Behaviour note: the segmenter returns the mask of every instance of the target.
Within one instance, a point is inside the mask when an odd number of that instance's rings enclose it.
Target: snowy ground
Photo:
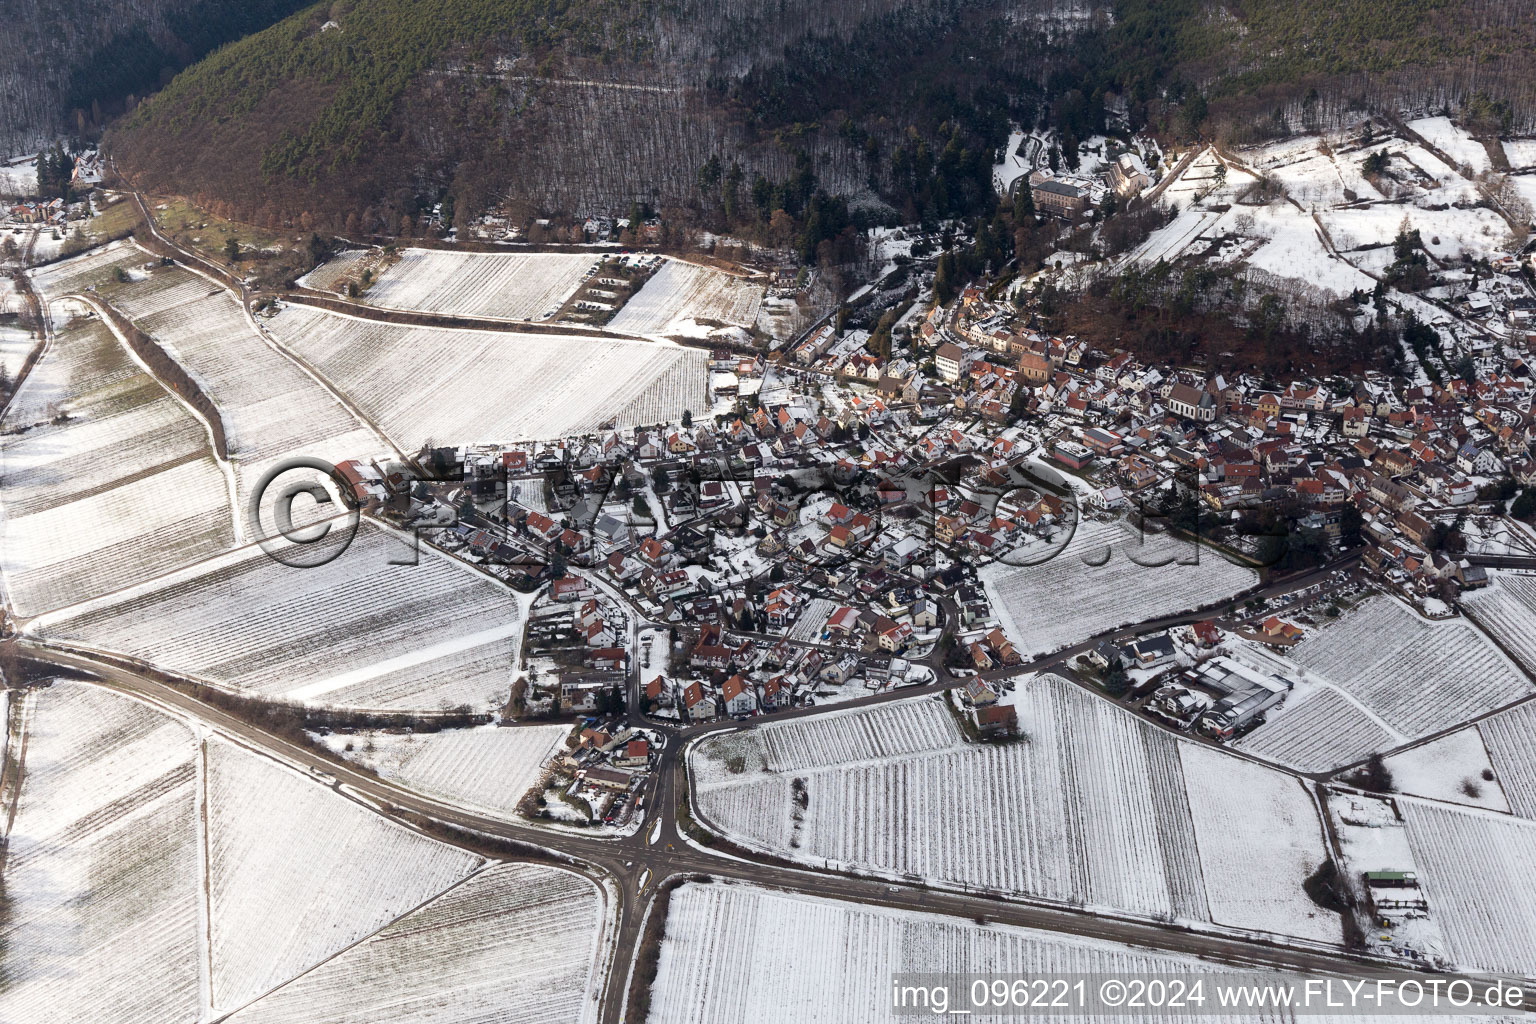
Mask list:
[[[685,410],[701,414],[707,409],[707,353],[698,349],[598,337],[557,336],[399,327],[341,316],[292,305],[268,323],[273,336],[313,365],[364,411],[403,450],[414,451],[429,439],[441,445],[551,438],[594,431],[603,425],[634,426],[678,421]]]
[[[1394,790],[1406,794],[1508,812],[1511,808],[1496,778],[1485,778],[1484,772],[1491,776],[1495,773],[1479,727],[1468,727],[1385,758],[1384,763],[1392,775]]]
[[[113,596],[37,619],[28,628],[42,636],[124,653],[219,684],[266,697],[346,707],[432,711],[461,704],[482,708],[505,702],[514,672],[522,628],[522,607],[518,594],[423,544],[417,565],[388,563],[408,557],[409,550],[401,536],[365,523],[348,551],[321,567],[302,569],[279,563],[257,547],[248,547]]]
[[[1126,525],[1084,520],[1062,553],[1040,565],[1014,566],[995,561],[979,574],[1006,633],[1025,657],[1058,650],[1108,629],[1199,607],[1239,593],[1255,584],[1257,576],[1253,570],[1236,566],[1208,550],[1200,550],[1163,535],[1148,535],[1144,546]],[[1198,564],[1177,564],[1198,556]],[[1145,564],[1138,564],[1130,560],[1133,554]]]
[[[546,319],[556,312],[598,265],[597,257],[580,253],[478,253],[407,248],[364,295],[364,301],[380,307],[512,320]]]
[[[324,740],[334,751],[377,772],[381,776],[422,793],[496,817],[511,818],[520,799],[539,777],[541,769],[561,747],[571,728],[556,724],[550,725],[507,727],[488,726],[417,734],[384,733],[330,734]]]
[[[1300,884],[1324,857],[1317,824],[1298,782],[1208,750],[1188,756],[1217,758],[1192,777],[1180,760],[1184,742],[1056,676],[1020,681],[1012,699],[1024,739],[1007,745],[965,743],[940,699],[920,698],[862,711],[841,712],[712,737],[691,750],[698,816],[744,845],[808,863],[1099,908],[1151,918],[1220,923],[1249,930],[1281,932],[1329,942],[1342,938],[1337,919],[1310,904]],[[1213,891],[1228,863],[1267,865],[1263,890]],[[1248,785],[1227,789],[1234,776]]]
[[[764,292],[763,286],[713,269],[668,259],[606,326],[613,331],[636,335],[706,337],[722,327],[749,328],[755,324]]]
[[[1490,164],[1485,147],[1443,115],[1410,121],[1408,127],[1421,136],[1432,146],[1444,153],[1458,165],[1467,167],[1475,174],[1490,170]]]
[[[6,484],[0,499],[0,542],[8,598],[16,613],[28,615],[63,607],[205,558],[231,546],[235,537],[228,482],[214,457],[210,437],[200,420],[139,366],[99,320],[77,320],[58,330],[51,347],[33,370],[5,413],[0,449]]]

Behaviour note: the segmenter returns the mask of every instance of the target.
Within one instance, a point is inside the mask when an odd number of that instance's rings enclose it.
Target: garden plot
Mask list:
[[[648,1019],[653,1024],[799,1024],[804,1021],[834,1021],[840,1024],[878,1024],[903,1019],[892,1012],[892,976],[897,973],[932,974],[992,973],[1023,976],[1100,973],[1126,976],[1137,974],[1214,978],[1211,962],[1109,942],[1004,925],[980,926],[967,919],[870,906],[743,885],[688,883],[672,893]],[[999,1023],[1026,1019],[1023,1015],[974,1015],[964,1019]],[[1136,1019],[1152,1022],[1175,1019],[1143,1011]],[[1104,1018],[1064,1015],[1056,1019],[1079,1022]],[[1221,1023],[1239,1018],[1216,1014],[1207,1019]],[[1243,1020],[1280,1019],[1255,1014]],[[764,968],[773,964],[788,965],[784,970]],[[920,1016],[940,1018],[929,1010]]]
[[[1047,653],[1080,642],[1102,631],[1221,602],[1255,585],[1258,576],[1252,569],[1236,566],[1210,551],[1196,549],[1164,535],[1148,535],[1144,547],[1125,523],[1082,521],[1067,547],[1053,559],[1034,566],[1012,566],[996,561],[979,573],[1005,632],[1025,657]],[[1139,565],[1129,559],[1132,552],[1145,563],[1171,557],[1172,565]],[[1180,565],[1177,560],[1193,558],[1198,550],[1198,564]]]
[[[941,704],[925,697],[880,708],[774,725],[705,740],[690,753],[698,817],[738,842],[776,856],[888,877],[920,878],[942,886],[960,885],[1160,919],[1208,922],[1217,906],[1224,925],[1332,941],[1340,937],[1336,919],[1311,906],[1300,885],[1323,858],[1315,821],[1305,822],[1305,795],[1291,778],[1252,766],[1256,800],[1235,789],[1229,796],[1187,779],[1179,749],[1185,743],[1054,675],[1020,682],[1015,704],[1024,740],[1004,745],[963,743]],[[1266,864],[1270,875],[1255,899],[1253,882],[1238,893],[1215,894],[1201,867],[1213,858]],[[1214,752],[1220,763],[1199,766],[1223,781],[1233,778],[1233,758]],[[1303,852],[1315,848],[1315,861],[1303,869]],[[1300,805],[1278,791],[1294,785]],[[1251,913],[1241,909],[1244,898],[1254,899]]]
[[[332,734],[324,739],[333,750],[386,778],[416,791],[493,816],[507,818],[514,815],[519,799],[538,779],[542,766],[560,749],[571,728],[561,725],[501,727],[493,726],[416,734],[382,733]]]
[[[412,452],[428,441],[447,444],[548,439],[595,431],[609,423],[622,427],[677,422],[685,411],[700,413],[707,409],[708,354],[702,350],[615,339],[402,327],[365,321],[292,306],[270,322],[271,332],[351,398],[399,447]]]
[[[570,1024],[595,1020],[601,976],[595,969],[605,930],[604,897],[592,882],[572,872],[542,865],[504,864],[483,871],[306,974],[229,1018],[232,1024],[309,1024],[322,1019],[330,1024],[425,1024],[443,1021],[515,1021],[519,1024]]]
[[[1506,812],[1511,809],[1497,780],[1479,727],[1467,727],[1421,745],[1387,756],[1383,762],[1392,775],[1392,788],[1401,793]]]
[[[222,288],[180,267],[157,268],[149,280],[122,288],[111,300],[140,329],[151,336],[199,385],[220,412],[230,454],[239,477],[242,514],[253,487],[266,470],[287,456],[314,456],[333,463],[378,454],[385,446],[320,383],[265,341],[250,326],[237,300]]]
[[[763,286],[717,270],[668,259],[664,264],[623,307],[606,326],[612,331],[637,335],[706,337],[723,327],[750,328],[755,324],[764,293]]]
[[[1440,924],[1452,963],[1463,969],[1536,975],[1536,889],[1529,884],[1536,869],[1536,823],[1481,811],[1468,811],[1404,798],[1398,802],[1403,813],[1419,879],[1433,919]]]
[[[520,320],[548,319],[571,296],[600,262],[595,256],[577,253],[478,253],[413,249],[405,250],[398,261],[387,268],[365,294],[365,301],[377,307],[497,319]]]
[[[248,547],[114,596],[38,619],[28,627],[41,636],[123,653],[220,685],[268,698],[368,709],[436,710],[445,705],[485,706],[506,701],[520,640],[522,611],[517,595],[467,566],[424,546],[417,565],[390,565],[390,560],[408,557],[407,539],[366,522],[345,554],[318,568],[300,569],[281,564],[257,547]]]
[[[838,606],[835,602],[822,598],[813,598],[807,604],[787,635],[790,639],[808,642],[815,642],[819,640],[830,616]]]
[[[328,959],[428,901],[474,871],[480,859],[391,822],[289,768],[221,739],[207,742],[207,841],[212,1005],[222,1012],[237,1009]]]
[[[1309,635],[1289,653],[1294,661],[1348,693],[1392,729],[1407,738],[1419,737],[1459,724],[1530,694],[1533,688],[1520,670],[1471,624],[1464,621],[1428,622],[1393,598],[1375,597]]]
[[[1536,673],[1536,575],[1496,570],[1490,570],[1490,587],[1465,592],[1461,599],[1471,618],[1503,646],[1530,673]]]
[[[45,356],[33,369],[5,413],[0,449],[5,485],[0,495],[0,536],[6,585],[12,608],[23,616],[60,608],[196,562],[229,548],[235,540],[228,482],[215,459],[209,434],[200,420],[136,364],[101,321],[79,319],[61,328]]]
[[[1536,819],[1536,705],[1530,702],[1483,720],[1477,727],[1498,781],[1490,784],[1498,786],[1507,800],[1512,812],[1522,817]]]
[[[7,911],[0,938],[8,953],[0,995],[0,1019],[10,1022],[87,1021],[115,1024],[191,1024],[200,1018],[200,970],[196,955],[204,912],[199,877],[196,745],[190,729],[136,701],[84,683],[59,681],[29,694],[24,769],[15,818],[8,837],[3,879]]]

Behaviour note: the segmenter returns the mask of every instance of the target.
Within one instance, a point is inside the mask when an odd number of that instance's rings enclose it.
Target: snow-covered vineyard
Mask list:
[[[1289,652],[1295,661],[1314,674],[1336,684],[1403,738],[1414,738],[1438,731],[1532,694],[1533,688],[1522,672],[1474,627],[1463,620],[1440,623],[1426,621],[1400,602],[1388,597],[1377,597],[1320,629]]]
[[[571,728],[558,724],[503,728],[494,726],[429,733],[370,733],[328,736],[331,746],[345,757],[364,765],[383,777],[433,797],[494,816],[511,818],[522,795],[535,783],[542,768],[562,746]]]
[[[485,870],[230,1018],[231,1024],[311,1024],[321,1018],[333,1024],[430,1024],[444,1020],[475,1021],[515,1020],[520,1024],[585,1024],[596,1019],[596,1004],[590,996],[602,980],[593,969],[605,938],[603,897],[594,884],[575,873],[542,865],[504,864]]]
[[[334,463],[379,453],[385,448],[380,439],[345,408],[335,395],[256,334],[234,297],[209,281],[181,268],[157,268],[146,282],[126,287],[112,300],[142,330],[151,336],[195,379],[218,408],[239,478],[242,511],[259,476],[280,459],[296,455],[315,456]]]
[[[213,1006],[223,1012],[242,1007],[441,893],[479,866],[478,858],[387,821],[366,808],[316,786],[312,779],[225,741],[211,741],[207,747],[208,852]],[[251,899],[250,879],[260,879],[283,899]]]
[[[811,1019],[863,1024],[909,1019],[893,1013],[892,974],[994,973],[1029,977],[1084,973],[1211,976],[1211,963],[1103,941],[1072,938],[1013,926],[979,926],[969,920],[853,904],[741,885],[687,884],[673,892],[649,1019],[654,1024],[798,1024]],[[1211,1015],[1205,1019],[1261,1022],[1282,1017]],[[965,1019],[997,1022],[1021,1020],[1021,1016],[974,1014]],[[760,964],[794,963],[792,970],[762,970]],[[1104,1018],[1053,1014],[1052,1019],[1084,1021]],[[1143,1011],[1137,1019],[1155,1021],[1176,1019]]]
[[[25,697],[22,782],[3,875],[9,913],[2,934],[13,955],[0,996],[0,1020],[69,1020],[141,1024],[205,1021],[232,1012],[240,1022],[354,1022],[486,1019],[508,1006],[534,1024],[595,1020],[593,999],[608,932],[606,899],[592,882],[566,870],[522,863],[485,867],[480,858],[399,826],[287,767],[218,738],[200,744],[188,727],[132,699],[83,683],[56,682]]]
[[[634,297],[629,300],[608,325],[612,331],[651,336],[707,336],[712,330],[724,327],[750,328],[756,323],[763,296],[762,286],[717,270],[668,259]]]
[[[260,335],[234,296],[216,283],[179,266],[163,266],[147,252],[129,243],[116,243],[59,264],[37,278],[38,291],[51,298],[89,292],[111,304],[153,340],[189,375],[217,409],[237,482],[241,518],[259,476],[280,460],[292,456],[315,456],[334,463],[379,454],[388,446],[348,410],[338,397]]]
[[[980,575],[1006,633],[1024,657],[1056,651],[1107,629],[1217,603],[1254,585],[1258,575],[1251,569],[1237,566],[1210,551],[1200,550],[1162,535],[1137,536],[1121,522],[1083,520],[1061,553],[1037,565],[1008,565],[1006,559],[988,565]]]
[[[29,376],[5,413],[0,449],[6,484],[0,504],[5,581],[12,607],[22,615],[69,605],[196,561],[229,547],[234,538],[229,489],[214,457],[209,434],[195,416],[153,378],[139,368],[102,322],[76,319],[60,325],[50,349]]]
[[[1299,782],[1278,773],[1177,739],[1054,676],[1020,683],[1015,703],[1023,739],[1003,745],[965,743],[941,702],[923,698],[869,711],[852,711],[710,738],[689,755],[700,817],[743,845],[811,864],[1009,893],[1157,918],[1202,921],[1329,942],[1339,940],[1339,920],[1311,904],[1300,886],[1326,856],[1313,803]],[[1234,864],[1249,872],[1241,891],[1232,891]],[[1246,784],[1230,785],[1235,772]]]
[[[1536,693],[1527,677],[1485,634],[1465,619],[1429,622],[1395,598],[1376,595],[1335,621],[1327,621],[1283,656],[1266,655],[1283,676],[1299,680],[1295,690],[1261,728],[1237,741],[1240,750],[1304,771],[1331,771],[1495,710]]]
[[[409,539],[365,523],[347,552],[318,568],[300,569],[280,563],[253,545],[106,599],[36,619],[28,628],[42,637],[130,655],[234,689],[271,698],[355,708],[429,710],[466,703],[478,708],[507,699],[521,633],[522,609],[517,595],[455,560],[423,547],[418,565],[389,563],[409,558]]]
[[[307,307],[290,307],[270,321],[269,329],[277,340],[304,358],[360,407],[403,450],[414,451],[429,439],[440,444],[546,439],[593,431],[604,425],[630,426],[678,421],[685,411],[704,412],[707,408],[707,353],[702,350],[614,339],[398,327],[329,314]]]
[[[1473,618],[1529,671],[1536,674],[1536,574],[1496,571],[1490,573],[1490,587],[1466,593],[1462,602]]]
[[[1536,868],[1536,822],[1480,811],[1465,811],[1415,800],[1401,800],[1401,805],[1420,881],[1433,916],[1445,936],[1451,961],[1464,968],[1529,976],[1536,972],[1536,892],[1528,882]]]
[[[0,1019],[16,1022],[54,1020],[133,1022],[190,1021],[198,1020],[200,973],[196,955],[204,906],[200,895],[197,749],[192,730],[134,701],[82,684],[59,682],[24,699],[28,731],[24,779],[8,837],[3,879],[8,915],[0,934],[7,949],[26,953],[7,957],[5,985],[0,986]]]
[[[511,320],[546,319],[570,297],[598,264],[598,257],[579,253],[483,253],[406,249],[367,292],[365,301],[377,307]]]

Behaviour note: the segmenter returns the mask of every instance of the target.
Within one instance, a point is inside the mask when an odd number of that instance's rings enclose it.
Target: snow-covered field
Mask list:
[[[1266,724],[1236,741],[1235,748],[1304,772],[1326,771],[1363,760],[1373,753],[1388,749],[1404,741],[1400,735],[1388,729],[1347,694],[1331,685],[1310,687],[1306,693],[1292,693],[1281,708],[1268,712]]]
[[[1498,782],[1487,784],[1500,789],[1513,813],[1526,818],[1536,819],[1536,705],[1529,702],[1481,721],[1477,727]]]
[[[1407,126],[1419,135],[1432,146],[1444,153],[1459,166],[1468,167],[1474,174],[1489,170],[1490,164],[1485,147],[1462,129],[1455,125],[1444,115],[1410,121]]]
[[[1536,673],[1536,575],[1498,570],[1490,570],[1490,587],[1466,591],[1461,597],[1462,602],[1476,622],[1503,645],[1529,672]]]
[[[307,360],[353,401],[402,449],[414,451],[429,439],[439,444],[547,439],[596,430],[603,425],[634,426],[678,421],[685,410],[701,415],[707,408],[708,354],[703,350],[601,337],[558,336],[400,327],[350,318],[292,305],[269,323],[274,337]]]
[[[1005,745],[965,743],[941,702],[925,697],[862,711],[841,712],[708,738],[689,757],[699,817],[743,845],[815,865],[831,864],[878,875],[911,877],[1162,919],[1219,922],[1234,927],[1336,942],[1341,936],[1337,918],[1312,905],[1300,886],[1324,857],[1318,826],[1298,782],[1215,751],[1189,756],[1217,758],[1191,779],[1180,758],[1185,742],[1053,675],[1021,681],[1013,695],[1024,739]],[[1265,864],[1263,888],[1215,893],[1213,877],[1231,881],[1215,864]],[[1222,790],[1235,777],[1246,785]]]
[[[219,412],[236,478],[242,528],[246,524],[248,498],[261,475],[280,460],[297,455],[315,456],[333,463],[384,453],[386,444],[346,409],[339,399],[253,328],[234,296],[210,280],[178,266],[161,266],[153,256],[129,242],[112,243],[37,273],[34,284],[48,298],[94,291],[96,297],[108,301],[153,339],[192,377]]]
[[[1384,758],[1384,764],[1391,773],[1394,791],[1432,799],[1507,812],[1511,809],[1498,780],[1484,778],[1484,772],[1493,773],[1493,768],[1479,727],[1468,727]]]
[[[1196,743],[1181,743],[1179,749],[1212,921],[1223,924],[1332,942],[1341,938],[1340,923],[1297,895],[1299,886],[1325,859],[1323,833],[1313,801],[1298,779]]]
[[[296,283],[300,286],[322,291],[339,292],[343,281],[377,257],[376,251],[368,249],[348,249],[335,255],[309,273],[298,279]]]
[[[1258,580],[1254,570],[1237,566],[1208,550],[1198,551],[1199,564],[1179,565],[1177,559],[1193,557],[1196,549],[1164,535],[1148,535],[1144,547],[1125,524],[1083,521],[1062,553],[1038,566],[1012,566],[996,561],[979,573],[990,600],[1008,636],[1025,657],[1057,650],[1109,629],[1218,602],[1251,587]],[[1130,561],[1133,553],[1144,562],[1174,559],[1171,565],[1141,565]],[[1094,565],[1103,558],[1107,547],[1111,552],[1106,563]]]
[[[1413,739],[1452,726],[1531,694],[1530,681],[1477,628],[1465,621],[1428,622],[1392,597],[1376,597],[1311,633],[1288,653],[1298,664],[1337,685],[1402,736]]]
[[[240,1022],[508,1020],[542,1022],[594,1020],[596,987],[609,927],[605,897],[591,881],[564,869],[532,864],[499,864],[484,870],[482,859],[389,821],[306,775],[220,737],[198,738],[188,726],[129,697],[84,682],[56,681],[21,698],[25,740],[16,813],[8,834],[3,878],[6,912],[0,935],[6,953],[0,1019],[9,1022],[79,1021],[106,1024],[192,1024],[238,1010]]]
[[[567,300],[599,262],[595,256],[579,253],[480,253],[407,249],[365,294],[364,301],[379,307],[511,320],[543,319]]]
[[[606,326],[613,331],[639,335],[703,337],[722,327],[750,328],[756,322],[764,291],[762,286],[717,270],[668,259],[664,264],[623,307]]]
[[[389,560],[408,556],[405,539],[365,522],[349,550],[323,566],[304,570],[281,564],[256,547],[247,547],[114,596],[37,619],[28,628],[42,636],[124,653],[219,684],[266,697],[350,707],[431,710],[462,704],[483,707],[507,699],[522,630],[522,607],[517,595],[472,569],[423,545],[418,565],[389,565]]]
[[[507,727],[490,726],[416,734],[383,733],[331,734],[325,739],[336,752],[373,770],[381,776],[422,793],[494,816],[511,817],[521,796],[536,782],[542,766],[560,749],[571,728],[563,725],[546,725]]]
[[[259,476],[282,458],[297,455],[317,456],[333,463],[379,454],[386,447],[321,384],[264,340],[249,325],[236,299],[223,289],[190,272],[174,267],[157,269],[147,281],[128,285],[111,297],[114,304],[157,341],[195,379],[218,408],[239,479],[242,511]]]
[[[196,747],[191,730],[135,701],[83,683],[59,682],[30,694],[25,765],[15,819],[8,836],[3,878],[6,912],[0,935],[5,954],[4,982],[0,986],[0,1019],[9,1022],[100,1021],[112,1024],[191,1024],[199,1019],[200,971],[196,954],[203,911],[200,893]]]
[[[903,973],[930,975],[988,973],[1033,977],[1084,973],[1213,976],[1210,962],[1109,942],[1003,925],[980,926],[968,919],[861,905],[743,885],[688,883],[673,892],[648,1019],[652,1024],[799,1024],[806,1021],[871,1024],[914,1019],[893,1013],[892,975]],[[971,1016],[963,1019],[988,1022],[1023,1021],[1028,1014]],[[1105,1017],[1053,1013],[1048,1019],[1083,1022]],[[1136,1019],[1153,1022],[1177,1019],[1141,1010]],[[1206,1019],[1219,1022],[1235,1019],[1214,1013]],[[919,1016],[941,1019],[929,1009]]]
[[[445,1021],[514,1021],[518,1024],[574,1024],[596,1020],[595,992],[602,979],[595,969],[605,930],[604,898],[595,885],[580,875],[545,865],[501,864],[480,873],[230,1018],[231,1024],[376,1024],[426,1024]]]
[[[33,370],[5,413],[0,449],[6,483],[0,498],[0,535],[7,589],[14,609],[23,616],[59,608],[189,564],[228,548],[235,539],[227,480],[214,458],[210,438],[202,423],[165,388],[141,369],[100,320],[77,319],[58,329],[49,351]]]
[[[207,743],[208,856],[213,1006],[226,1012],[240,1007],[361,940],[437,895],[479,867],[480,859],[389,821],[284,766],[220,739]]]
[[[1441,926],[1452,962],[1463,968],[1530,976],[1536,973],[1536,890],[1529,882],[1536,870],[1536,822],[1480,811],[1468,811],[1407,799],[1399,800],[1422,888],[1432,916]]]

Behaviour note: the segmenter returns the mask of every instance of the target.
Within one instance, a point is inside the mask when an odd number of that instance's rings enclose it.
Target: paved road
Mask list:
[[[1132,944],[1238,966],[1278,968],[1331,976],[1378,975],[1391,964],[1327,948],[1232,934],[1209,933],[979,894],[942,892],[907,883],[863,879],[711,853],[686,843],[677,828],[684,776],[679,764],[687,740],[740,725],[728,721],[675,730],[663,748],[653,780],[646,820],[634,835],[611,839],[575,835],[473,813],[370,775],[315,749],[295,743],[197,699],[172,686],[94,658],[24,640],[28,653],[40,660],[93,673],[106,686],[198,720],[247,745],[306,770],[325,786],[352,791],[380,804],[424,818],[526,845],[530,851],[563,860],[585,873],[609,881],[619,895],[613,919],[618,944],[603,988],[601,1021],[612,1024],[623,1021],[628,971],[640,939],[642,920],[658,886],[673,876],[695,874],[738,879],[834,899],[969,918],[987,917],[996,922]],[[940,686],[878,695],[859,704],[905,698]],[[776,717],[797,717],[817,709],[805,709]]]

